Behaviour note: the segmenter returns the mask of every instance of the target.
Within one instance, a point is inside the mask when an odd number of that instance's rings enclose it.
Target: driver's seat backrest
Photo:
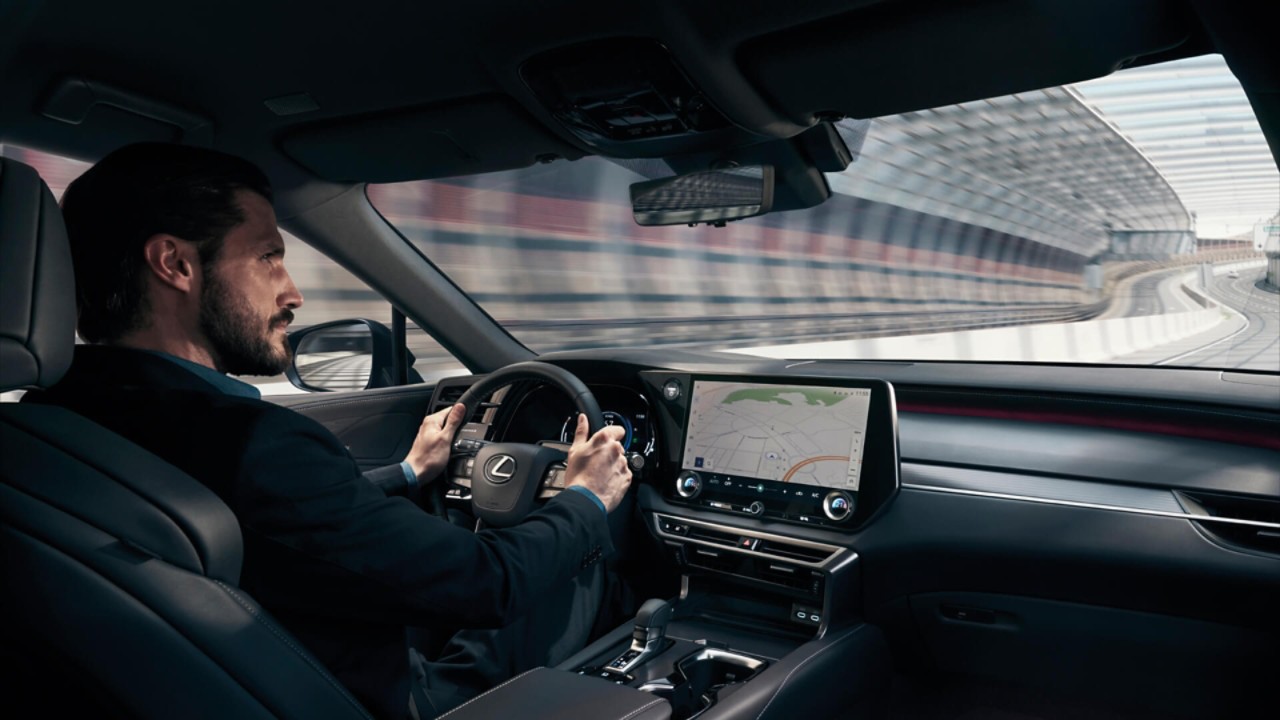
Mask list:
[[[37,715],[90,714],[94,717],[189,718],[366,718],[371,717],[328,672],[238,586],[242,558],[241,529],[228,507],[206,487],[152,454],[77,414],[52,405],[0,403],[0,580],[3,616],[0,625],[0,689],[7,707],[27,707]],[[70,257],[61,216],[49,190],[31,167],[0,157],[0,391],[49,387],[66,371],[75,339]]]

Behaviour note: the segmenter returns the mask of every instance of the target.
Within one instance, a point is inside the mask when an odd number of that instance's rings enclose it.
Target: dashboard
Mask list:
[[[1214,717],[1215,705],[1256,678],[1280,636],[1275,608],[1280,601],[1280,379],[1268,374],[1177,369],[894,362],[795,362],[700,352],[619,350],[561,353],[542,357],[586,382],[611,421],[629,428],[628,451],[641,460],[626,504],[609,517],[628,580],[639,597],[701,596],[712,614],[751,609],[752,624],[779,632],[822,633],[824,628],[863,619],[883,629],[904,667],[979,676],[1038,687],[1160,701],[1176,687],[1178,702],[1160,709]],[[742,390],[752,402],[822,400],[794,390],[890,388],[896,415],[892,433],[878,436],[868,407],[864,448],[882,450],[896,438],[896,479],[862,466],[853,507],[867,515],[831,523],[798,523],[784,504],[751,511],[762,481],[821,494],[853,488],[846,478],[853,452],[794,487],[786,469],[724,473],[756,496],[746,503],[708,481],[724,469],[717,457],[697,450],[715,419],[695,399],[700,380],[720,405]],[[573,405],[559,391],[526,382],[493,399],[475,420],[473,438],[562,446]],[[401,390],[363,394],[386,417],[415,401]],[[448,406],[475,378],[441,380],[426,410]],[[351,425],[352,403],[312,400],[316,413],[332,413],[329,423]],[[421,410],[406,411],[403,443],[411,442]],[[688,497],[688,472],[701,474],[703,491]],[[765,411],[757,421],[785,418]]]
[[[896,410],[892,386],[883,381],[863,379],[825,379],[755,375],[654,372],[640,374],[645,393],[610,383],[590,385],[608,425],[624,427],[623,445],[636,475],[660,489],[667,501],[693,508],[795,524],[852,529],[864,524],[898,489],[898,449]],[[520,443],[572,442],[575,410],[565,394],[546,385],[518,392],[504,421],[496,424],[490,439]]]
[[[1230,622],[1242,619],[1277,627],[1270,607],[1280,599],[1280,404],[1280,385],[1274,375],[1117,367],[1054,367],[1008,364],[845,362],[799,363],[710,353],[633,351],[557,353],[544,358],[574,373],[594,391],[602,409],[631,425],[630,450],[644,459],[633,483],[637,508],[647,534],[664,543],[673,539],[658,523],[665,517],[712,527],[725,545],[743,537],[765,537],[843,549],[858,554],[866,587],[861,601],[874,608],[931,588],[985,589]],[[806,525],[775,514],[745,512],[750,502],[719,509],[681,497],[675,487],[684,465],[690,406],[665,397],[668,380],[678,378],[687,401],[692,379],[728,376],[785,384],[810,381],[835,387],[869,377],[892,386],[897,413],[898,477],[873,499],[860,493],[856,502],[868,515],[842,523]],[[549,387],[513,387],[485,431],[489,438],[515,442],[560,441],[573,408],[568,399]],[[1228,610],[1219,599],[1238,591],[1237,602]],[[931,551],[947,562],[921,565]]]

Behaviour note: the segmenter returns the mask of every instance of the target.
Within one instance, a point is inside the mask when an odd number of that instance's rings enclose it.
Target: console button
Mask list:
[[[846,520],[853,513],[854,503],[852,497],[845,491],[837,490],[831,492],[824,498],[822,507],[825,515],[832,521],[839,522]]]
[[[703,482],[702,478],[698,473],[690,471],[683,471],[676,479],[676,491],[679,496],[686,499],[694,499],[700,494],[703,488]]]
[[[754,501],[745,508],[746,513],[759,516],[764,512],[764,505],[759,501]]]

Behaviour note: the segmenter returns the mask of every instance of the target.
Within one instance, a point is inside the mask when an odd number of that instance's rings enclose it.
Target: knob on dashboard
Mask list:
[[[697,497],[701,492],[703,488],[703,481],[701,477],[698,473],[690,471],[683,471],[676,479],[676,491],[679,496],[685,499],[692,499]]]
[[[845,491],[837,490],[831,492],[824,498],[822,506],[824,514],[832,521],[841,522],[847,519],[853,513],[854,505],[852,497]]]
[[[759,501],[752,501],[745,509],[748,514],[759,516],[764,512],[764,505]]]

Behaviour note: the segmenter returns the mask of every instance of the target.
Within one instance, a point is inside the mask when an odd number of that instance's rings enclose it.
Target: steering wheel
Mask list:
[[[471,473],[472,511],[488,526],[504,527],[516,524],[530,511],[544,481],[548,479],[553,464],[565,462],[568,454],[560,449],[534,444],[497,442],[484,444],[476,451]],[[558,388],[569,396],[578,411],[587,417],[590,435],[605,427],[603,415],[593,394],[581,380],[565,369],[542,362],[526,361],[507,366],[488,375],[470,387],[458,401],[466,407],[465,419],[471,417],[482,401],[494,391],[511,383],[524,380],[542,381]],[[452,455],[447,467],[454,468],[457,455],[470,455],[470,450],[460,449],[457,436],[451,441]],[[447,482],[441,477],[437,490],[442,493]]]

